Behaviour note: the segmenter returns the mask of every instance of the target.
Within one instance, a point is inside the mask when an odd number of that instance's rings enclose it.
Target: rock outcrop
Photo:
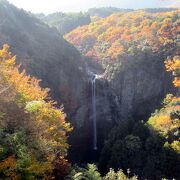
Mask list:
[[[115,70],[111,71],[107,67],[105,77],[108,81],[111,88],[116,96],[116,100],[119,112],[119,120],[125,120],[128,118],[132,118],[138,120],[146,120],[156,108],[160,107],[162,101],[167,93],[171,93],[175,91],[172,84],[172,78],[170,74],[166,72],[164,65],[164,61],[165,57],[161,54],[155,54],[151,53],[141,52],[134,56],[129,55],[122,58],[119,61],[115,66],[116,66]]]

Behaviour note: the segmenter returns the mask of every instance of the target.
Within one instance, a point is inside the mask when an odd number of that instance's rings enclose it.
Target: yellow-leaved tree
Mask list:
[[[180,153],[180,143],[179,139],[180,133],[179,135],[180,123],[180,104],[179,89],[178,89],[177,94],[177,96],[170,94],[167,95],[163,102],[164,106],[162,108],[152,115],[148,122],[157,132],[165,138],[167,139],[167,141],[168,145],[178,153]],[[168,58],[165,62],[165,67],[168,72],[172,72],[175,77],[173,81],[173,83],[175,87],[179,88],[180,86],[180,56],[176,56],[172,58],[172,60]]]
[[[12,56],[9,47],[6,43],[0,51],[0,177],[12,179],[25,179],[48,178],[52,178],[57,176],[56,172],[62,177],[66,175],[70,164],[65,159],[68,147],[67,140],[67,132],[71,131],[70,124],[65,121],[65,115],[61,109],[59,109],[55,106],[56,102],[52,100],[48,95],[49,90],[40,87],[39,83],[40,81],[33,77],[28,76],[24,70],[20,72],[19,68],[16,64],[16,56]]]

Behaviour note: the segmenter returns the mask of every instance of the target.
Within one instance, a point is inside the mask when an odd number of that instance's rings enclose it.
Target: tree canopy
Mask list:
[[[9,47],[6,43],[0,51],[0,174],[1,178],[20,179],[44,178],[56,176],[56,167],[60,171],[62,175],[65,174],[69,166],[68,162],[64,158],[67,154],[68,145],[67,142],[67,137],[66,133],[71,131],[70,124],[65,122],[65,115],[62,110],[57,108],[55,105],[56,104],[48,95],[49,90],[41,88],[39,84],[40,81],[33,77],[28,76],[24,70],[21,72],[16,64],[16,56],[12,56]]]

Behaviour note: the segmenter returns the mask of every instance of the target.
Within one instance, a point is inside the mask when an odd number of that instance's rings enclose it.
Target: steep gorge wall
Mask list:
[[[134,56],[129,55],[124,57],[119,60],[119,64],[117,64],[118,70],[112,71],[106,70],[105,77],[108,81],[110,86],[115,94],[120,116],[119,119],[124,120],[128,118],[132,118],[138,120],[144,120],[146,121],[150,114],[154,112],[156,108],[160,107],[163,99],[169,93],[174,93],[175,89],[172,84],[172,75],[166,72],[164,62],[165,57],[161,54],[154,54],[144,52],[146,53],[140,53]]]

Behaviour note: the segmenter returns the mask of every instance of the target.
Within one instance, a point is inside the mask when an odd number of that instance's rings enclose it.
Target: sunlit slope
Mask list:
[[[156,13],[149,13],[142,11],[137,11],[126,13],[117,13],[110,16],[106,18],[95,18],[93,22],[89,25],[77,28],[66,36],[66,39],[73,44],[82,51],[84,55],[93,57],[97,59],[107,58],[114,59],[125,54],[132,54],[138,51],[152,51],[152,53],[156,53],[162,51],[168,51],[171,55],[172,53],[176,54],[180,45],[179,38],[180,30],[180,10],[176,10],[176,11]]]

